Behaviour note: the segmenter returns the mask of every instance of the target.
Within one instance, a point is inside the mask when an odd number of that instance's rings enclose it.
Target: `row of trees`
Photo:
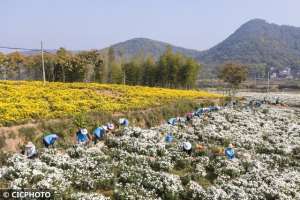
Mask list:
[[[103,60],[99,53],[96,51],[81,52],[77,54],[73,54],[69,52],[64,48],[60,48],[55,54],[45,53],[44,58],[46,77],[47,81],[59,81],[63,82],[84,81],[100,81],[100,70],[103,64]],[[22,54],[18,52],[14,52],[9,54],[0,54],[0,78],[6,80],[6,79],[19,80],[42,80],[42,62],[40,54],[26,55]]]
[[[156,61],[151,57],[142,60],[138,59],[134,59],[124,64],[123,69],[126,76],[126,80],[128,84],[135,85],[141,85],[156,86],[176,88],[180,87],[186,88],[190,88],[194,87],[199,74],[200,66],[197,62],[190,58],[185,57],[180,54],[174,54],[169,47],[164,54]]]
[[[95,50],[76,53],[72,53],[61,47],[55,54],[45,53],[44,58],[46,77],[47,81],[74,82],[88,82],[111,83],[137,85],[157,86],[164,87],[180,87],[189,88],[194,87],[200,70],[200,65],[194,60],[172,52],[171,48],[167,48],[166,52],[157,60],[152,57],[138,56],[126,62],[120,55],[116,56],[113,48],[109,48],[105,54]],[[31,80],[42,80],[41,55],[37,54],[29,55],[24,55],[18,52],[14,52],[9,54],[4,54],[0,53],[0,79]]]

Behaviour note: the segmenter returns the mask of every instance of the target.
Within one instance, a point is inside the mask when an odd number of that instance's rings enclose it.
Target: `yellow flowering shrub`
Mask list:
[[[44,86],[42,82],[36,81],[0,81],[0,125],[10,122],[15,122],[32,119],[42,119],[68,117],[81,112],[120,112],[148,108],[174,102],[181,99],[218,98],[222,96],[203,91],[189,90],[181,90],[135,86],[130,86],[92,83],[48,83]]]

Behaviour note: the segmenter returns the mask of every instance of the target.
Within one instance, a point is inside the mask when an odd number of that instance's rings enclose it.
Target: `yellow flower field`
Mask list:
[[[179,90],[133,86],[103,84],[91,83],[47,83],[44,87],[42,82],[34,81],[35,82],[23,81],[0,81],[0,125],[10,122],[15,122],[32,119],[42,119],[66,117],[82,112],[104,112],[119,112],[140,109],[145,109],[150,107],[157,106],[183,99],[216,98],[220,97],[220,95],[210,93],[202,91],[186,90]]]

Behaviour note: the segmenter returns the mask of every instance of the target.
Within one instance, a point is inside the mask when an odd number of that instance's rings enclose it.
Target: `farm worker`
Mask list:
[[[55,142],[59,137],[58,135],[54,134],[50,134],[48,135],[43,138],[43,143],[46,148],[50,147],[48,146],[53,146]]]
[[[186,119],[182,117],[178,117],[177,116],[176,121],[180,123],[185,123],[186,121]]]
[[[97,127],[93,132],[94,140],[94,144],[97,144],[98,140],[101,140],[105,134],[108,129],[108,128],[107,126],[103,126],[101,127]]]
[[[229,160],[232,160],[235,156],[235,152],[233,148],[233,146],[234,145],[230,144],[229,145],[225,150],[225,154]]]
[[[257,107],[260,107],[262,104],[263,103],[259,100],[258,99],[255,103],[256,108]]]
[[[193,118],[194,114],[193,112],[190,112],[186,114],[186,120],[189,121]]]
[[[28,143],[25,147],[25,155],[28,156],[26,157],[31,159],[37,156],[37,151],[35,146],[32,142],[28,142]]]
[[[204,112],[203,108],[200,108],[196,111],[195,115],[199,117],[204,113]]]
[[[89,138],[87,129],[83,128],[79,130],[76,134],[77,143],[80,144],[85,144],[89,142]]]
[[[177,123],[177,118],[171,118],[168,120],[168,124],[172,125],[176,125]]]
[[[115,127],[113,123],[108,123],[107,126],[108,130],[110,131],[114,130]]]
[[[204,113],[212,111],[209,109],[211,108],[203,108],[203,111]]]
[[[210,109],[212,111],[217,111],[221,109],[219,106],[211,106]]]
[[[129,125],[129,120],[125,118],[121,118],[120,120],[119,118],[119,124],[123,126],[128,127]]]
[[[171,133],[168,133],[165,138],[165,140],[167,143],[171,143],[173,141],[173,137]]]
[[[266,97],[264,97],[263,100],[263,104],[266,104],[267,102]]]
[[[192,144],[190,142],[186,141],[187,142],[183,142],[183,151],[184,151],[190,155],[191,155],[192,151]]]

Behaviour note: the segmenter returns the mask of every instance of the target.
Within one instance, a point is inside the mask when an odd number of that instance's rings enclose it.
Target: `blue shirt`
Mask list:
[[[176,118],[172,118],[168,120],[168,124],[175,125],[177,121]]]
[[[81,131],[79,131],[76,133],[77,141],[80,142],[84,142],[88,141],[88,139],[87,135],[81,133]]]
[[[95,137],[100,138],[104,136],[105,132],[104,128],[100,127],[97,127],[93,132],[94,136],[97,136]]]
[[[225,150],[225,154],[227,157],[227,158],[231,160],[232,159],[236,156],[235,155],[234,149],[230,148],[226,148]]]
[[[59,137],[55,134],[51,134],[46,136],[42,139],[49,145],[53,145],[57,139]]]
[[[214,106],[211,106],[210,109],[210,111],[218,111],[219,110],[218,107]]]
[[[195,114],[198,116],[202,115],[204,111],[203,108],[199,108],[196,112]]]
[[[169,134],[165,137],[165,141],[168,142],[172,142],[173,138],[173,136]]]

